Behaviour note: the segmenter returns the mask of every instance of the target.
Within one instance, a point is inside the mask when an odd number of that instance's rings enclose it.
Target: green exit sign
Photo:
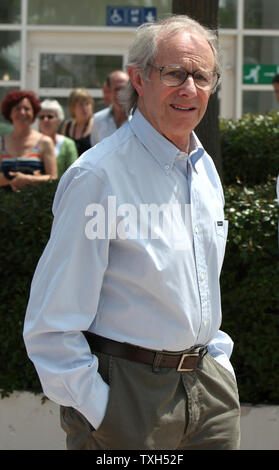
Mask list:
[[[279,65],[262,65],[258,64],[254,65],[250,64],[243,64],[243,84],[271,84],[274,76],[279,73]]]

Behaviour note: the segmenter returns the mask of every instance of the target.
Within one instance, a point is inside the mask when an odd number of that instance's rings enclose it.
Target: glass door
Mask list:
[[[111,71],[122,69],[123,65],[123,57],[120,55],[88,54],[74,53],[40,52],[39,63],[39,95],[43,97],[55,97],[60,99],[61,105],[65,104],[65,99],[74,88],[86,88],[95,100],[95,111],[105,106],[102,100],[102,90],[103,84],[107,76]]]
[[[82,42],[82,33],[78,36],[74,35],[70,40],[69,33],[58,33],[45,34],[33,33],[31,35],[28,61],[27,66],[29,89],[32,89],[39,95],[40,99],[49,98],[57,99],[64,108],[66,119],[68,116],[67,102],[70,92],[76,88],[86,88],[95,101],[95,112],[106,106],[103,100],[103,85],[108,74],[114,70],[124,69],[125,53],[124,49],[116,50],[112,47],[104,48],[83,47]],[[95,41],[87,34],[87,40],[90,44]]]

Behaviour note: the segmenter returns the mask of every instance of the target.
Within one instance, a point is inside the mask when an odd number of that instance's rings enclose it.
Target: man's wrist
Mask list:
[[[102,384],[101,391],[99,386],[99,391],[98,396],[94,396],[94,409],[90,406],[83,406],[76,409],[84,415],[92,427],[92,430],[97,430],[100,426],[105,416],[108,404],[110,388],[100,377],[100,380],[102,380]],[[90,401],[91,406],[92,401]]]

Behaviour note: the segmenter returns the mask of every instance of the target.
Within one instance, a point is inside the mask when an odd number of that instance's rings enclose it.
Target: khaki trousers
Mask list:
[[[67,435],[67,449],[72,450],[220,450],[238,450],[240,442],[240,406],[236,381],[232,375],[208,354],[206,354],[197,370],[190,372],[178,372],[174,369],[164,368],[153,370],[151,366],[97,353],[99,360],[99,371],[104,380],[110,385],[109,401],[104,419],[97,431],[93,429],[89,422],[78,412],[72,408],[61,407],[61,424]]]

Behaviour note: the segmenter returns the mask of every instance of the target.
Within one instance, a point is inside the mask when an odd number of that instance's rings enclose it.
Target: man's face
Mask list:
[[[139,71],[137,77],[139,85],[136,88],[139,96],[138,107],[145,117],[156,129],[159,132],[178,147],[181,151],[187,151],[190,133],[198,124],[204,115],[206,110],[211,90],[204,90],[196,88],[192,76],[188,76],[187,80],[180,86],[171,87],[164,84],[160,79],[160,72],[152,67],[149,77],[151,81],[144,81]],[[169,37],[165,39],[161,39],[158,45],[158,53],[152,65],[161,66],[167,66],[174,65],[184,67],[187,71],[192,72],[202,69],[210,71],[214,70],[214,56],[211,48],[207,41],[202,36],[197,33],[180,32],[174,36]]]
[[[274,84],[273,82],[273,86],[275,95],[277,101],[279,101],[279,83],[275,82]]]
[[[129,79],[129,77],[123,72],[116,72],[111,76],[110,83],[110,95],[111,103],[114,107],[123,109],[119,103],[119,91],[125,86]]]

